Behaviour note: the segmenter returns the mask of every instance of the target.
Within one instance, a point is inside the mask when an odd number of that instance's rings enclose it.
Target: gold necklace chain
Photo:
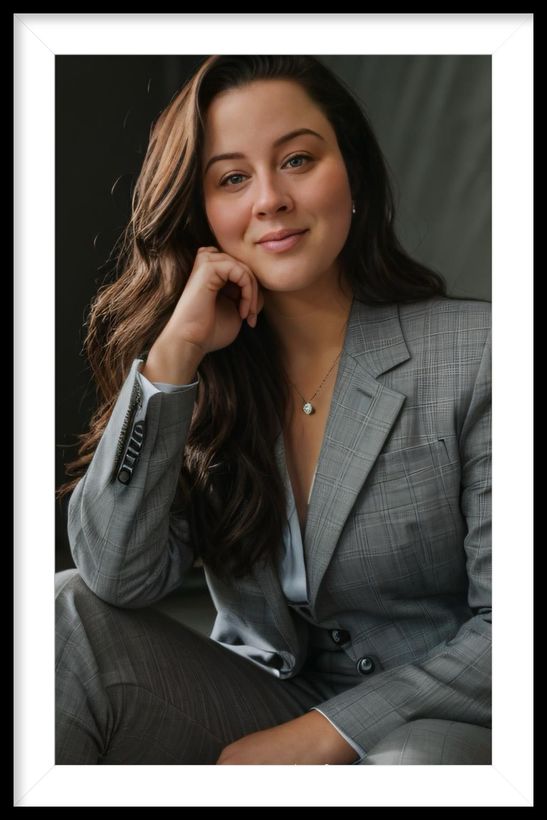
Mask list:
[[[302,395],[294,383],[290,382],[304,402],[302,409],[305,414],[308,415],[315,413],[315,409],[312,403],[313,399],[317,396],[337,362],[343,352],[343,348],[337,356],[327,374],[324,378],[319,387],[309,401]],[[345,328],[349,320],[349,316],[345,324]]]
[[[302,395],[296,386],[291,382],[292,386],[296,389],[302,399],[304,403],[302,409],[305,414],[310,415],[314,413],[315,409],[311,402],[318,394],[326,380],[332,371],[336,363],[340,356],[342,351],[340,351],[333,364],[326,375],[318,389],[308,402]]]

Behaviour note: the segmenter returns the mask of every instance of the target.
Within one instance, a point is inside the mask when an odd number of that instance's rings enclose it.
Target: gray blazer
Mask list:
[[[353,300],[309,508],[304,543],[310,607],[298,614],[286,603],[276,570],[257,567],[251,577],[225,584],[204,567],[208,585],[218,614],[210,637],[283,679],[297,675],[306,660],[310,631],[331,634],[362,675],[362,681],[316,706],[365,750],[403,723],[420,718],[440,718],[491,727],[491,303],[437,297],[412,304],[373,306]],[[176,483],[200,379],[175,394],[159,392],[149,398],[144,420],[135,421],[143,395],[136,376],[144,360],[135,358],[90,465],[71,496],[68,511],[68,534],[74,561],[86,584],[101,598],[119,607],[146,607],[176,589],[195,560],[187,520],[173,507]],[[277,463],[285,469],[282,430],[276,440]]]

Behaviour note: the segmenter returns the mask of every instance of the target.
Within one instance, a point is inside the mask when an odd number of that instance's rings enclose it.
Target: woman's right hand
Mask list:
[[[247,319],[251,327],[256,326],[256,315],[263,309],[264,299],[256,278],[248,266],[228,254],[221,252],[215,247],[198,248],[193,268],[182,293],[168,322],[150,350],[142,374],[153,382],[163,382],[175,384],[185,384],[192,380],[201,361],[207,353],[226,347],[233,342],[240,332],[242,322]]]
[[[239,334],[242,322],[248,319],[251,327],[256,326],[256,316],[263,309],[264,299],[255,275],[247,265],[215,247],[198,248],[194,265],[180,298],[165,329],[172,338],[191,344],[202,350],[203,355],[230,345]]]

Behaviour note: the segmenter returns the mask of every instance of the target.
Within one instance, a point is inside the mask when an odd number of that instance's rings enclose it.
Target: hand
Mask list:
[[[264,299],[256,277],[248,266],[239,260],[211,246],[198,249],[193,267],[177,304],[163,332],[172,344],[191,345],[202,351],[202,355],[226,347],[234,341],[240,331],[242,322],[246,319],[251,327],[256,326],[256,319],[252,320],[251,315],[257,316],[264,306]]]
[[[234,341],[241,329],[242,322],[246,319],[251,327],[256,327],[256,317],[265,304],[261,289],[255,276],[245,264],[212,246],[198,249],[194,265],[179,299],[167,323],[149,351],[145,368],[141,372],[150,381],[177,384],[186,384],[195,379],[195,374],[202,360],[207,353],[226,347]]]
[[[304,715],[280,725],[246,735],[225,747],[215,765],[245,765],[284,764],[288,765],[339,764],[352,764],[359,758],[353,748],[322,714],[316,711],[310,711]]]

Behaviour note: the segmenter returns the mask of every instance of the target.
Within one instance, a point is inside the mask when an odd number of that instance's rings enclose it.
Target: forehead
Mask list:
[[[300,84],[289,80],[258,80],[240,88],[231,89],[216,96],[211,103],[204,119],[204,158],[220,151],[240,151],[246,153],[254,148],[271,144],[279,135],[305,126],[318,131],[329,141],[335,138],[332,127],[321,110]]]

